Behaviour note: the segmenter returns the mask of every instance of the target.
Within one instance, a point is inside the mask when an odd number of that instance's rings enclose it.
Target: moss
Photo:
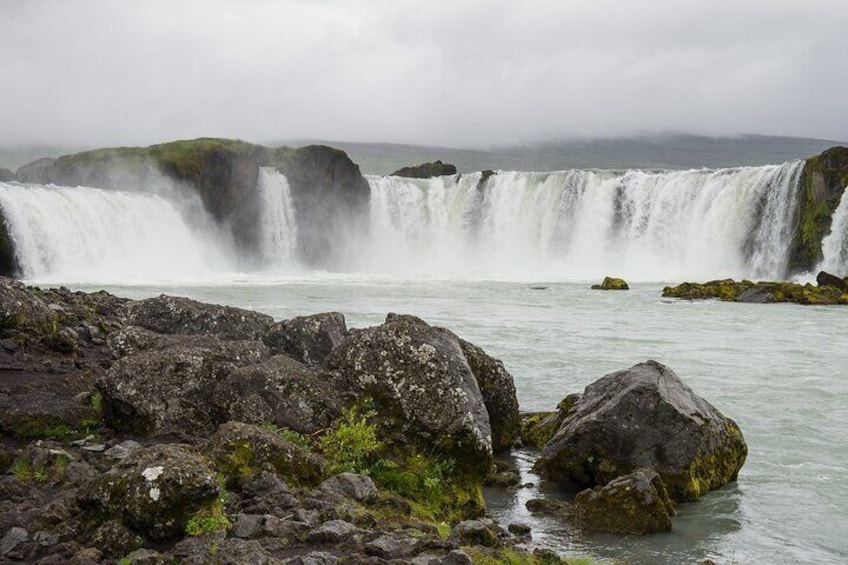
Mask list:
[[[526,445],[533,446],[540,449],[551,439],[558,429],[559,422],[556,417],[556,412],[537,412],[539,413],[526,414],[523,416],[521,428],[521,436],[522,442]]]
[[[478,546],[468,546],[461,548],[470,556],[474,565],[597,565],[597,561],[588,557],[571,557],[563,558],[549,550],[537,550],[532,553],[516,548],[489,548]]]
[[[216,478],[219,486],[219,495],[211,504],[206,507],[201,509],[188,519],[185,527],[185,531],[188,536],[198,536],[215,532],[228,530],[232,524],[229,518],[225,513],[224,508],[229,495],[225,487],[225,478],[219,474]]]

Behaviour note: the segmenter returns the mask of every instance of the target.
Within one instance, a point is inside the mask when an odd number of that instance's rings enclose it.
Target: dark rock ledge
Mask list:
[[[493,465],[493,455],[521,443],[521,424],[513,380],[501,362],[449,331],[411,316],[390,314],[380,326],[349,330],[341,313],[327,313],[276,322],[261,313],[164,296],[134,302],[107,294],[32,288],[0,277],[0,560],[48,563],[462,563],[479,562],[568,563],[548,550],[530,554],[521,547],[533,534],[517,524],[506,530],[485,516],[482,484],[514,485],[516,477]],[[577,479],[588,488],[571,504],[560,503],[559,512],[578,527],[636,533],[668,530],[675,502],[691,500],[734,479],[745,457],[745,444],[735,425],[693,394],[666,368],[651,362],[608,377],[562,402],[557,413],[525,422],[525,441],[545,446],[537,468],[552,480]],[[614,423],[642,416],[644,429],[635,461],[617,447],[631,440],[617,435]],[[673,463],[648,456],[652,449],[676,454]],[[663,405],[662,418],[646,416],[647,405]],[[617,407],[612,399],[635,398]],[[589,439],[599,433],[609,444]]]

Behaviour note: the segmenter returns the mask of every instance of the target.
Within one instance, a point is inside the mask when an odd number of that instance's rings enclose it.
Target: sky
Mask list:
[[[613,137],[661,131],[717,136],[747,133],[848,140],[848,3],[844,0],[619,0],[425,0],[177,0],[0,0],[0,144],[133,145],[204,136],[235,137],[257,142],[298,139],[408,143],[462,147],[486,147],[574,137]]]

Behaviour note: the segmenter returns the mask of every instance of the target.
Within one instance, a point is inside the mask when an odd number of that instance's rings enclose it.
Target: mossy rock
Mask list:
[[[591,288],[594,290],[629,290],[629,286],[627,282],[623,279],[614,277],[606,276],[600,285],[593,285]]]
[[[837,208],[843,192],[848,183],[848,147],[834,147],[806,160],[799,185],[799,205],[797,225],[790,250],[789,259],[789,274],[812,270],[822,259],[821,242],[830,230],[833,213]]]
[[[725,279],[700,283],[685,283],[675,286],[668,286],[663,289],[663,296],[692,300],[713,299],[736,302],[775,303],[787,302],[805,305],[825,305],[844,304],[844,292],[835,286],[827,285],[797,284],[799,283],[764,281],[756,283],[744,280],[738,282],[731,279]]]
[[[76,496],[79,506],[98,522],[114,518],[133,531],[153,540],[164,541],[182,537],[190,519],[199,513],[212,510],[219,502],[221,487],[209,461],[190,448],[177,445],[161,445],[139,449],[117,464],[107,473],[97,477],[82,487]]]
[[[220,426],[215,434],[208,442],[206,450],[214,464],[216,470],[224,476],[229,486],[237,486],[245,479],[262,471],[269,470],[279,475],[290,485],[301,488],[316,486],[324,476],[325,463],[323,459],[299,446],[288,441],[272,429],[238,422],[228,422]]]
[[[526,413],[522,415],[522,428],[521,437],[524,444],[541,449],[550,441],[577,402],[580,398],[580,394],[570,394],[559,403],[555,412],[546,412]]]

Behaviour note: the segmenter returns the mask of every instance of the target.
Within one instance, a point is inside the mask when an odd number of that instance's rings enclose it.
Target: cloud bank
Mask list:
[[[240,0],[122,1],[0,0],[1,144],[40,143],[135,144],[202,136],[226,136],[258,141],[301,138],[472,146],[516,143],[549,138],[611,136],[663,131],[720,135],[750,133],[848,139],[848,41],[848,4],[841,0],[792,1],[770,0],[727,1],[611,0],[446,1]]]

